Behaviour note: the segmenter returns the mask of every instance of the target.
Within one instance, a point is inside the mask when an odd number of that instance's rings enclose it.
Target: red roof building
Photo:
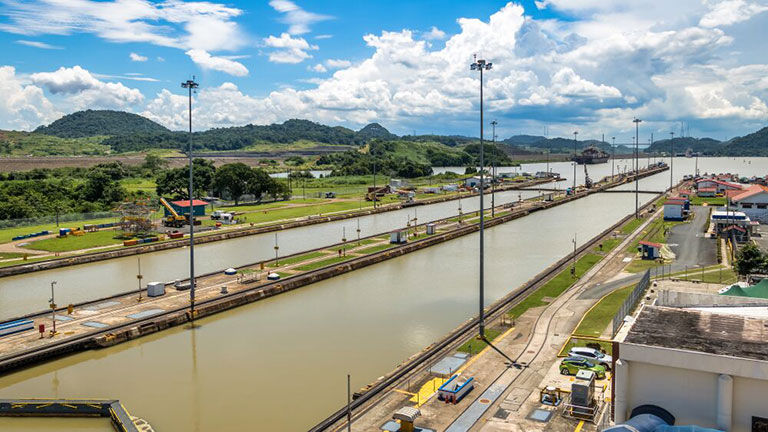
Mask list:
[[[171,204],[172,204],[179,207],[189,207],[190,202],[188,201],[190,200],[179,200],[177,201],[172,201]],[[192,202],[194,207],[200,206],[204,206],[208,205],[208,202],[196,199],[193,199]]]

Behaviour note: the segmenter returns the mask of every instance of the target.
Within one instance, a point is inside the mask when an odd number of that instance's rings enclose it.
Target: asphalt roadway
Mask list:
[[[709,216],[709,207],[693,206],[691,208],[694,214],[694,218],[691,222],[677,225],[672,228],[667,240],[669,246],[676,256],[674,263],[672,263],[672,272],[676,272],[696,267],[717,265],[716,239],[705,238],[705,231]]]

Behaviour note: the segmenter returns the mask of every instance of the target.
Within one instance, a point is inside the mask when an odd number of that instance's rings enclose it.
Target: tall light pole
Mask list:
[[[495,184],[496,166],[495,162],[496,154],[496,148],[495,144],[496,136],[495,130],[498,123],[496,120],[491,122],[492,128],[493,126],[492,138],[494,153],[492,161],[492,177],[491,181],[492,197],[492,218],[495,217]]]
[[[574,153],[573,164],[574,168],[573,177],[573,192],[575,195],[576,189],[576,183],[577,155],[577,139],[578,131],[573,131],[574,137]]]
[[[484,160],[483,126],[484,126],[483,111],[483,71],[492,69],[492,63],[486,61],[482,59],[477,60],[475,54],[474,61],[470,66],[471,70],[479,70],[480,74],[480,152],[479,156],[480,160],[480,191],[479,196],[480,200],[480,204],[479,263],[479,335],[481,339],[485,339],[484,310],[484,201],[483,197],[484,191],[484,176],[483,172]]]
[[[639,123],[643,121],[636,118],[632,121],[636,124],[635,150],[635,182],[636,190],[635,196],[636,206],[635,217],[638,218],[639,216],[639,197],[638,193],[639,189],[639,149],[638,145],[639,141]]]
[[[56,326],[55,311],[57,306],[55,303],[55,297],[54,288],[57,283],[55,280],[51,282],[51,292],[50,307],[52,311],[52,326],[51,337],[53,337],[56,333]]]
[[[671,138],[670,139],[670,192],[673,186],[673,171],[674,149],[674,145],[673,141],[675,132],[671,130],[670,134]]]
[[[616,136],[612,137],[612,172],[611,181],[615,180],[614,179],[615,159],[615,137]]]
[[[376,209],[377,194],[376,183],[376,160],[375,155],[373,149],[373,147],[371,147],[371,155],[373,158],[373,208]]]
[[[190,230],[190,243],[189,247],[190,255],[190,320],[194,324],[195,288],[194,255],[194,209],[193,202],[194,198],[193,189],[193,158],[192,135],[192,92],[200,85],[194,81],[194,75],[192,80],[181,83],[182,88],[188,89],[189,134],[188,137],[188,152],[189,174],[188,190],[189,198],[189,208],[188,219]]]

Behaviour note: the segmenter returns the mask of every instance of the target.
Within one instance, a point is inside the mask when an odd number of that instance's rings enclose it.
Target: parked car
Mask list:
[[[598,350],[593,348],[583,347],[574,347],[569,350],[568,356],[571,357],[581,358],[592,361],[592,362],[602,366],[607,370],[611,370],[612,361],[612,357],[609,355],[603,353]]]
[[[604,367],[593,363],[590,361],[582,358],[568,357],[561,361],[560,368],[561,375],[575,375],[578,371],[583,369],[593,371],[598,379],[602,379],[606,376]]]

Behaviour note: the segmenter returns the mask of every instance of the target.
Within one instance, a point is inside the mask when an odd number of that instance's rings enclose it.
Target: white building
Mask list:
[[[631,326],[626,326],[617,335],[613,353],[616,360],[614,375],[614,419],[616,424],[623,423],[634,408],[649,404],[663,408],[676,417],[675,425],[695,425],[733,432],[763,431],[768,424],[768,319],[653,306],[644,306]]]
[[[731,201],[732,207],[737,209],[747,215],[751,220],[755,220],[764,223],[768,223],[768,187],[760,185],[752,185],[742,192],[731,197]]]
[[[743,188],[740,184],[732,183],[715,179],[701,179],[696,182],[696,186],[698,190],[705,189],[715,188],[717,193],[723,193],[728,190],[739,190]]]
[[[680,221],[684,220],[686,211],[685,212],[685,207],[686,201],[683,199],[672,198],[667,200],[664,204],[664,209],[663,214],[664,220],[675,221]]]

